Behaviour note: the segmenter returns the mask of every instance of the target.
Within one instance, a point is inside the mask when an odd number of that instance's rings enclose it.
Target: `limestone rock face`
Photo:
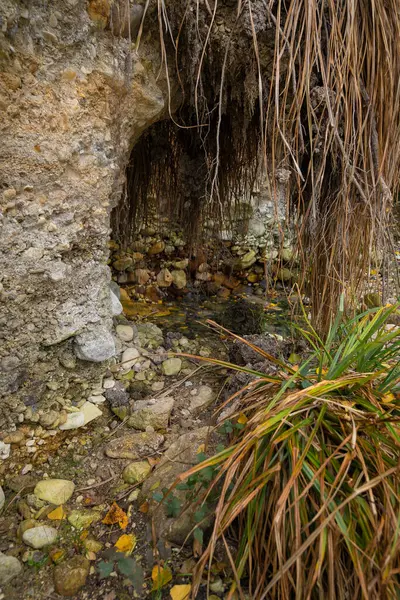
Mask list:
[[[24,414],[24,404],[38,405],[45,410],[59,393],[45,386],[50,377],[54,383],[62,382],[65,387],[76,379],[97,381],[101,363],[114,355],[114,345],[111,335],[112,317],[121,307],[109,294],[110,271],[107,262],[112,202],[118,201],[131,148],[144,130],[163,116],[166,109],[164,83],[154,79],[159,67],[152,69],[143,66],[126,36],[126,18],[122,18],[116,52],[115,37],[110,28],[110,2],[103,0],[85,2],[54,0],[50,3],[32,0],[23,11],[18,0],[2,0],[1,7],[3,28],[0,32],[0,129],[2,141],[0,151],[0,259],[2,280],[0,286],[0,336],[0,428],[4,429]],[[59,358],[72,348],[83,362],[66,368]],[[129,15],[131,35],[135,36],[144,8],[139,6]],[[141,54],[158,60],[150,42],[142,38]],[[12,40],[7,32],[8,22],[13,26]],[[63,16],[54,19],[54,12]]]

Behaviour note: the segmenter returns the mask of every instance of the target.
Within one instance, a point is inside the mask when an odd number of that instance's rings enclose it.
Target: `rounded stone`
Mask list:
[[[28,529],[23,533],[22,538],[25,544],[35,549],[39,549],[52,544],[56,541],[58,534],[57,530],[55,528],[44,525]]]
[[[180,358],[174,357],[168,359],[162,363],[162,370],[165,376],[173,376],[178,375],[182,367],[182,361]]]
[[[122,477],[125,482],[129,484],[141,483],[148,476],[151,471],[151,467],[147,461],[142,461],[138,462],[134,462],[130,464],[124,469]]]
[[[114,339],[109,330],[104,326],[100,325],[100,326],[76,336],[74,350],[77,357],[82,360],[92,362],[102,362],[114,356],[115,354],[115,344]]]
[[[116,330],[116,332],[119,338],[123,341],[128,342],[132,340],[134,336],[134,331],[132,327],[128,325],[117,325]]]
[[[140,356],[140,355],[139,351],[135,348],[127,348],[123,353],[121,358],[121,362],[123,369],[128,371],[129,370],[134,366]]]
[[[0,586],[5,585],[10,581],[16,577],[22,570],[22,566],[20,562],[16,557],[10,556],[0,552]]]
[[[37,483],[34,490],[34,494],[37,498],[58,506],[67,502],[73,494],[76,485],[71,481],[62,479],[46,479]]]
[[[54,583],[56,592],[62,596],[67,597],[73,596],[85,585],[87,577],[89,573],[90,565],[89,561],[84,556],[74,556],[73,558],[56,566],[54,570]]]

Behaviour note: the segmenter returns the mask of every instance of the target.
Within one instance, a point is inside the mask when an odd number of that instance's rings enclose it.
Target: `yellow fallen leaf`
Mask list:
[[[158,565],[155,565],[152,570],[153,590],[158,590],[160,589],[172,580],[172,573],[170,569],[162,567]]]
[[[121,529],[126,529],[129,521],[127,514],[114,502],[111,506],[106,516],[102,521],[102,523],[112,525],[118,523]]]
[[[387,393],[382,397],[382,401],[384,404],[388,404],[394,401],[395,399],[395,397],[393,393]]]
[[[240,413],[240,414],[237,421],[239,424],[243,424],[243,425],[247,423],[248,419],[246,415],[244,413]]]
[[[201,453],[205,451],[205,445],[204,443],[202,444],[198,447],[196,452],[197,454]]]
[[[149,510],[149,503],[150,502],[146,501],[139,507],[139,512],[142,512],[143,514],[147,514]]]
[[[46,516],[51,520],[62,520],[67,517],[62,504],[55,509]]]
[[[183,584],[181,585],[175,585],[171,588],[170,593],[172,600],[186,600],[189,598],[191,590],[191,584]]]
[[[136,535],[132,534],[124,534],[119,537],[119,538],[115,544],[115,547],[121,552],[128,553],[126,554],[131,554],[136,545],[137,541]]]
[[[160,481],[156,481],[150,488],[150,491],[154,491],[156,489],[160,486]]]
[[[328,371],[328,369],[326,368],[317,368],[316,370],[316,374],[321,375],[325,375]]]

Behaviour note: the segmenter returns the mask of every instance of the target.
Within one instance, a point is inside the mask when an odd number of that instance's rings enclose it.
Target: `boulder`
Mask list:
[[[105,451],[106,455],[113,458],[136,460],[138,459],[154,453],[161,445],[164,441],[164,436],[160,434],[152,432],[143,432],[141,433],[135,433],[127,434],[121,437],[112,439],[107,445]]]
[[[34,495],[39,499],[58,506],[67,502],[74,492],[75,485],[72,481],[60,479],[45,479],[37,483],[34,490]]]
[[[157,503],[153,500],[153,490],[158,489],[169,488],[176,480],[179,475],[197,463],[197,456],[199,449],[206,441],[212,430],[212,427],[202,427],[197,430],[180,436],[167,450],[153,472],[144,483],[138,499],[139,503],[148,500],[150,509],[148,514],[154,521],[157,535],[179,545],[183,544],[193,528],[195,527],[194,512],[190,507],[181,515],[176,518],[167,518],[164,506]],[[174,495],[179,498],[183,506],[186,501],[186,491],[174,490]]]
[[[174,404],[174,398],[169,396],[156,399],[147,399],[140,401],[135,401],[133,411],[127,422],[128,426],[145,432],[147,427],[152,427],[156,430],[165,429],[168,427],[169,420]]]
[[[118,297],[111,291],[110,293],[111,303],[111,312],[112,316],[116,316],[120,315],[123,311],[123,308],[121,303]]]

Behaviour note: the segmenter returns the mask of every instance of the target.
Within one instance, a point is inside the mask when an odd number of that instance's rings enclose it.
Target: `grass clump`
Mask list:
[[[312,348],[312,354],[299,366],[286,366],[280,360],[280,381],[275,381],[261,373],[247,389],[241,408],[241,422],[246,425],[236,433],[230,446],[186,473],[187,477],[208,466],[217,468],[217,474],[210,486],[209,493],[216,487],[220,490],[211,537],[198,565],[194,581],[194,598],[219,539],[228,549],[227,538],[237,537],[237,557],[229,555],[234,573],[234,580],[228,599],[243,586],[254,600],[272,599],[355,598],[397,598],[400,582],[400,428],[400,330],[385,325],[398,307],[386,307],[368,311],[345,322],[340,311],[324,342],[310,326],[301,331]]]

